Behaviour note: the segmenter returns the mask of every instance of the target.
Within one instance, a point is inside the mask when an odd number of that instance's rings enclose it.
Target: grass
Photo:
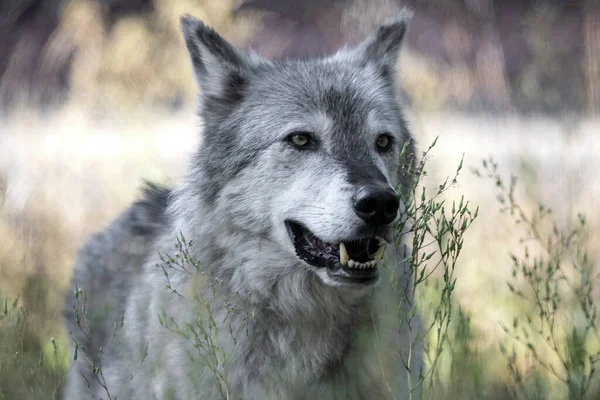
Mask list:
[[[61,312],[75,254],[89,234],[111,221],[134,197],[143,177],[163,181],[168,179],[159,165],[176,177],[184,167],[182,155],[194,148],[198,141],[194,131],[194,121],[176,115],[159,123],[149,120],[145,124],[139,114],[135,120],[102,122],[70,110],[47,117],[32,113],[23,113],[1,122],[0,129],[5,134],[0,137],[0,266],[0,301],[6,300],[7,307],[0,324],[0,399],[35,398],[52,398],[68,367],[67,350],[68,336],[63,327]],[[170,139],[171,129],[178,129],[181,141],[173,143]]]
[[[19,297],[9,304],[5,298],[0,318],[0,399],[41,399],[58,398],[60,387],[63,381],[68,365],[67,345],[66,338],[60,327],[55,325],[50,331],[61,332],[59,337],[40,335],[41,331],[45,331],[44,326],[48,323],[49,315],[39,311],[32,311],[19,304]],[[40,299],[48,289],[42,277],[38,276],[27,285],[28,292],[35,291],[35,295]]]
[[[590,359],[598,349],[587,311],[561,288],[561,315],[574,315],[573,319],[557,318],[556,336],[558,355],[538,359],[515,335],[526,329],[531,337],[540,326],[527,323],[527,314],[537,309],[509,288],[508,284],[524,293],[532,288],[521,273],[527,229],[500,210],[496,180],[479,178],[468,170],[482,167],[481,159],[491,154],[498,165],[496,173],[506,183],[512,173],[521,178],[512,195],[527,216],[539,211],[540,202],[553,210],[550,220],[540,221],[540,232],[552,234],[553,223],[562,232],[571,232],[576,226],[578,212],[587,213],[579,247],[588,250],[586,265],[594,267],[599,255],[600,216],[593,205],[600,188],[595,172],[600,166],[596,156],[600,141],[591,134],[600,126],[595,120],[556,120],[544,118],[494,118],[429,114],[414,120],[414,128],[420,145],[432,142],[434,137],[440,136],[429,157],[427,174],[421,183],[430,197],[465,155],[463,171],[456,184],[442,195],[449,207],[463,195],[481,210],[468,231],[454,271],[456,282],[446,336],[432,381],[424,387],[426,396],[433,399],[506,398],[598,398],[597,378]],[[98,121],[72,108],[46,117],[24,112],[0,123],[0,239],[0,399],[54,398],[70,365],[66,350],[67,338],[59,315],[75,252],[89,234],[107,224],[135,197],[142,177],[162,181],[176,180],[185,167],[186,157],[198,142],[193,119],[188,115],[146,115]],[[421,314],[431,319],[445,284],[443,274],[435,274],[416,291]],[[584,292],[592,306],[599,301],[596,275],[590,275]],[[578,285],[584,284],[571,262],[577,257],[564,261],[565,275]],[[530,257],[544,257],[543,245],[528,243]],[[591,379],[584,397],[575,390],[588,375]],[[519,270],[513,278],[513,253],[519,261]],[[554,363],[557,374],[550,373],[541,363]],[[576,330],[591,326],[584,341]],[[173,141],[174,130],[180,137]],[[439,261],[432,255],[431,264]]]

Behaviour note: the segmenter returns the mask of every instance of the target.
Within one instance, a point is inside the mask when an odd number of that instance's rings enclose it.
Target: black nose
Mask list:
[[[383,188],[375,186],[367,186],[359,188],[354,200],[354,209],[356,214],[366,222],[375,225],[383,225],[391,223],[396,217],[399,206],[399,201],[394,191],[390,188]]]

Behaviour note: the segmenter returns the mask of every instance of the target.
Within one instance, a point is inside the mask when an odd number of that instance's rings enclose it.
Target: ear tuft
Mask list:
[[[207,72],[211,62],[215,62],[226,68],[233,69],[242,67],[245,63],[243,53],[229,43],[211,28],[195,18],[189,15],[183,15],[180,20],[182,32],[184,36],[188,50],[192,58],[193,65],[197,72]]]
[[[404,39],[408,30],[409,24],[413,16],[413,12],[407,9],[403,9],[401,13],[392,19],[386,20],[378,29],[375,35],[366,40],[366,44],[364,56],[369,60],[390,65],[395,64]]]
[[[188,14],[185,14],[180,17],[180,22],[181,28],[183,32],[185,37],[189,36],[189,33],[193,31],[195,26],[202,23],[199,20]]]
[[[180,19],[181,28],[190,57],[196,80],[200,90],[200,112],[205,119],[217,118],[228,115],[241,100],[252,62],[250,57],[229,43],[216,32],[199,20],[189,15],[183,15]]]

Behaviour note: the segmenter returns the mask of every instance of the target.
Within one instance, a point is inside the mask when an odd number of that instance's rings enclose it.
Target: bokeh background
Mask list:
[[[7,310],[13,303],[28,309],[0,322],[0,399],[54,398],[70,363],[64,350],[69,337],[63,329],[60,313],[75,254],[89,234],[103,227],[137,196],[143,178],[172,184],[180,178],[189,156],[201,139],[201,123],[194,114],[195,86],[177,20],[185,12],[204,20],[235,45],[251,48],[273,59],[306,57],[330,53],[346,43],[356,43],[380,23],[406,5],[415,12],[397,73],[410,100],[410,123],[421,150],[440,137],[430,155],[426,185],[435,185],[453,174],[463,154],[465,165],[456,185],[446,195],[450,201],[464,195],[481,212],[467,234],[458,270],[455,302],[464,314],[452,325],[448,352],[441,361],[438,388],[431,391],[433,398],[568,398],[564,383],[547,373],[538,379],[539,367],[516,343],[515,352],[529,389],[520,392],[500,346],[514,346],[502,328],[527,308],[506,287],[512,276],[510,253],[522,253],[522,228],[499,209],[495,182],[478,178],[469,170],[491,155],[498,163],[501,176],[519,176],[518,199],[526,209],[535,209],[540,201],[553,209],[554,222],[567,229],[580,211],[588,216],[586,239],[592,265],[600,258],[600,136],[600,1],[592,0],[244,0],[0,0],[0,299]],[[435,288],[422,295],[436,298]],[[592,353],[600,344],[588,344]]]

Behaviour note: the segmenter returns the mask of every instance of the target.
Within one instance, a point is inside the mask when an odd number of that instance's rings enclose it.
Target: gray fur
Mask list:
[[[331,280],[324,268],[315,268],[298,259],[284,223],[288,218],[301,222],[324,242],[335,243],[354,237],[381,236],[391,239],[389,226],[368,226],[352,212],[352,198],[357,185],[371,183],[404,187],[408,184],[399,162],[401,149],[406,142],[410,153],[414,153],[412,139],[404,119],[394,71],[407,24],[405,15],[383,26],[356,48],[347,48],[325,59],[272,62],[234,48],[203,23],[187,16],[182,18],[182,27],[199,87],[199,113],[204,122],[204,137],[183,185],[170,191],[153,186],[145,190],[143,198],[122,214],[108,229],[93,236],[80,253],[74,270],[73,287],[86,288],[88,309],[104,312],[92,320],[92,331],[88,339],[75,323],[72,293],[66,301],[67,327],[80,345],[80,356],[69,376],[65,399],[108,398],[103,387],[98,384],[85,358],[97,360],[112,396],[128,399],[214,399],[220,397],[212,372],[203,367],[189,341],[160,326],[158,315],[164,313],[180,323],[194,323],[200,311],[191,307],[188,301],[167,291],[159,254],[172,254],[178,233],[192,241],[191,256],[200,261],[208,280],[199,282],[184,273],[170,273],[170,285],[179,292],[191,296],[208,282],[217,282],[213,300],[213,317],[222,324],[230,301],[238,307],[226,322],[241,332],[236,346],[224,331],[215,340],[232,355],[225,368],[229,395],[234,399],[371,399],[407,397],[406,372],[396,356],[396,350],[408,351],[408,331],[397,326],[398,305],[406,307],[412,296],[394,288],[388,278],[396,261],[395,254],[386,254],[387,263],[377,287],[344,286]],[[314,150],[296,150],[285,139],[291,132],[311,132],[318,138]],[[382,131],[391,134],[395,143],[388,153],[378,153],[373,143]],[[404,284],[411,277],[400,264],[396,271]],[[414,351],[413,378],[420,367],[420,351]],[[124,309],[124,327],[112,335],[113,325],[119,321]],[[251,307],[253,317],[245,321],[242,307]],[[143,360],[146,344],[149,354]]]

